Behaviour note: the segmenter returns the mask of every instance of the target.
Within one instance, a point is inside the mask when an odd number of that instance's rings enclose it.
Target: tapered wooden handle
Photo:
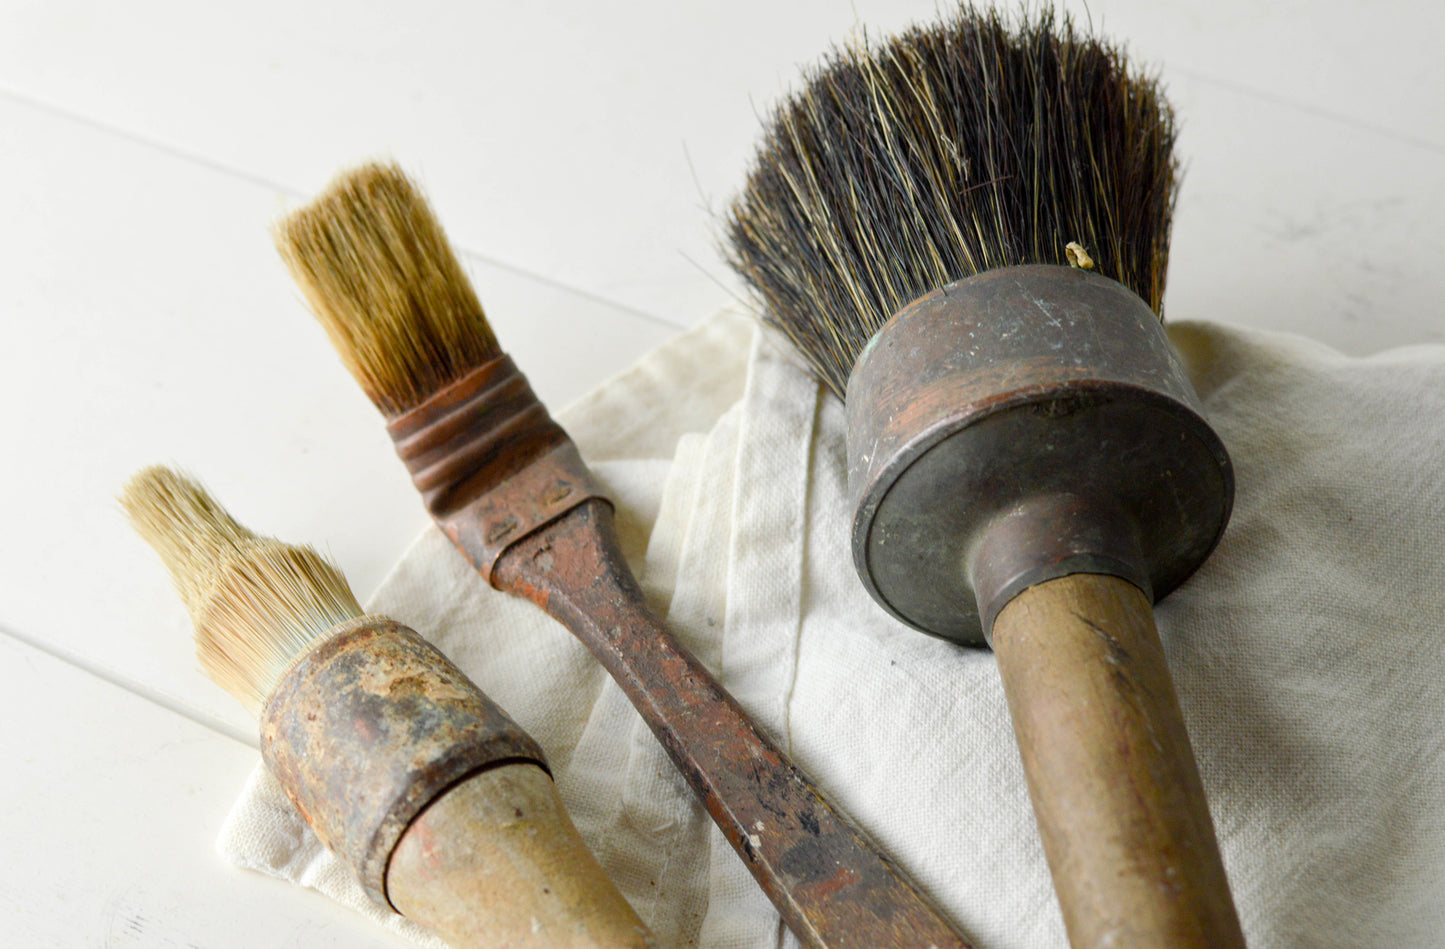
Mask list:
[[[468,779],[437,799],[412,823],[393,852],[387,872],[387,894],[397,911],[435,932],[454,947],[557,947],[561,949],[643,949],[657,944],[584,845],[560,802],[551,778],[533,763],[497,766]]]
[[[1147,598],[1135,585],[1111,576],[1076,574],[1044,582],[1024,590],[1001,611],[993,624],[993,642],[1044,847],[1071,942],[1075,949],[1231,948],[1244,945],[1194,758]]]

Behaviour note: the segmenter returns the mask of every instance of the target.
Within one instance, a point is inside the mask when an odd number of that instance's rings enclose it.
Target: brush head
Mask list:
[[[1172,113],[1155,80],[1130,68],[1120,50],[1076,30],[1069,17],[1041,11],[1011,28],[1000,16],[965,7],[950,20],[876,43],[865,40],[833,52],[774,113],[745,186],[725,218],[729,263],[755,291],[768,322],[784,331],[822,380],[841,398],[859,352],[890,317],[906,304],[949,283],[998,267],[1035,263],[1087,266],[1124,284],[1160,312],[1177,175]]]
[[[205,673],[257,714],[294,657],[338,625],[362,615],[361,608],[341,573],[312,549],[256,535],[238,523],[196,481],[165,467],[150,467],[134,475],[119,498],[135,529],[161,556],[193,620],[198,658]]]
[[[310,203],[281,221],[275,229],[276,246],[350,372],[381,411],[389,416],[400,415],[476,367],[502,354],[476,294],[427,202],[409,179],[394,165],[369,164],[341,175]]]

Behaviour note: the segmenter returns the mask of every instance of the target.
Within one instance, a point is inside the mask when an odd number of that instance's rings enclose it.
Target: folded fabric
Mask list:
[[[1298,338],[1194,322],[1170,328],[1213,422],[1233,455],[1238,482],[1234,517],[1220,547],[1197,575],[1158,606],[1159,622],[1249,944],[1256,947],[1437,947],[1445,943],[1445,665],[1440,616],[1445,616],[1445,528],[1445,347],[1419,347],[1356,360]],[[842,408],[761,333],[754,335],[743,381],[747,325],[726,314],[666,348],[563,418],[619,502],[632,564],[653,601],[682,639],[832,797],[910,872],[982,949],[1066,946],[991,654],[952,646],[900,626],[867,598],[849,558]],[[667,946],[771,947],[796,944],[619,691],[567,633],[530,606],[488,590],[437,531],[425,533],[370,603],[427,634],[540,741],[581,834],[647,924]],[[308,884],[358,907],[365,902],[260,770],[236,804],[220,848],[234,862]]]

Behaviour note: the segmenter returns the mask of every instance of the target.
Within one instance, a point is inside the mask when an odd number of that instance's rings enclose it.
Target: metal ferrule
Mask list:
[[[1132,583],[1152,599],[1152,585],[1144,567],[1137,526],[1132,519],[1104,499],[1063,493],[1034,495],[1001,512],[979,530],[973,546],[965,555],[966,574],[972,587],[985,637],[991,639],[992,624],[998,613],[1016,595],[1034,584],[1076,573],[1115,575]]]
[[[1224,445],[1202,417],[1201,405],[1155,314],[1144,301],[1118,282],[1072,267],[1030,265],[993,270],[952,284],[908,304],[875,335],[855,365],[847,391],[849,486],[856,508],[852,540],[855,565],[869,591],[889,612],[918,629],[963,643],[983,645],[994,618],[1010,598],[1033,583],[1079,571],[1122,576],[1152,596],[1163,596],[1187,578],[1218,542],[1231,508],[1234,477]]]
[[[489,582],[496,559],[512,544],[592,497],[601,497],[601,491],[567,433],[554,421],[509,356],[504,354],[468,373],[415,408],[388,421],[388,430],[431,514]]]
[[[541,748],[437,649],[410,629],[384,617],[364,616],[338,627],[293,662],[266,703],[260,717],[262,752],[265,762],[317,837],[354,871],[368,895],[382,906],[390,906],[386,893],[386,869],[392,853],[413,819],[440,795],[473,774],[504,762],[530,761],[547,768]]]

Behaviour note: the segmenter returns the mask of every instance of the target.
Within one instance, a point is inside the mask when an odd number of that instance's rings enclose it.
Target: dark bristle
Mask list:
[[[1041,12],[1010,28],[998,15],[966,8],[936,28],[916,28],[879,44],[864,41],[834,52],[774,114],[746,184],[725,218],[729,262],[757,294],[766,321],[782,329],[829,388],[842,397],[854,361],[873,334],[905,304],[948,283],[997,267],[1030,263],[1068,264],[1091,258],[1097,271],[1129,287],[1160,312],[1177,175],[1172,114],[1154,78],[1132,71],[1119,49],[1078,32],[1069,18]]]
[[[344,362],[371,399],[387,415],[400,414],[501,352],[475,293],[428,204],[410,180],[394,165],[369,164],[342,175],[313,201],[278,224],[275,237],[279,250]]]

